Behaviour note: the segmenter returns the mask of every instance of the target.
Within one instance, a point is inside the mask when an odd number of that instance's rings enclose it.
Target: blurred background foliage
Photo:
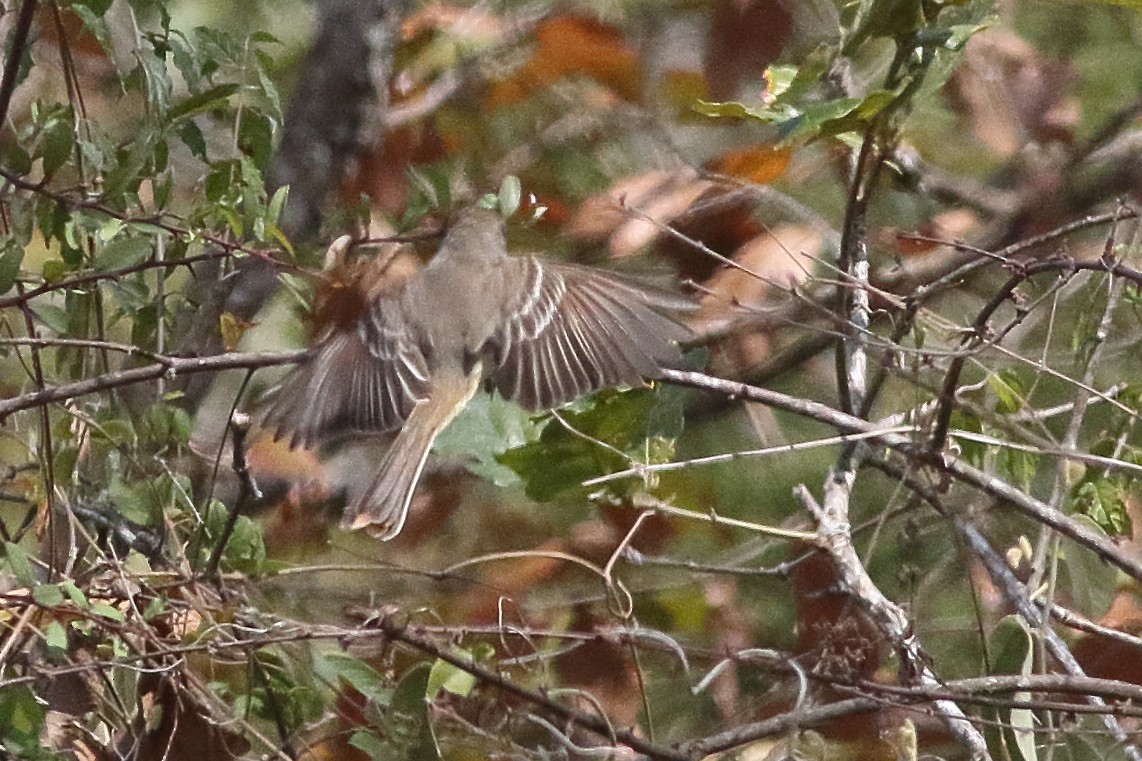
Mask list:
[[[865,417],[924,426],[977,316],[1023,261],[1138,261],[1133,205],[1142,189],[1142,12],[1129,3],[950,0],[602,0],[564,3],[136,0],[4,1],[0,25],[5,45],[0,205],[0,597],[0,746],[14,758],[553,758],[596,754],[615,740],[619,757],[700,758],[717,749],[753,759],[967,757],[932,711],[882,696],[879,709],[725,740],[716,734],[895,683],[899,664],[884,634],[843,589],[834,564],[778,531],[814,530],[790,492],[799,483],[818,491],[837,445],[781,449],[837,435],[836,429],[798,414],[670,386],[605,393],[534,419],[499,399],[482,396],[442,438],[403,535],[387,545],[333,528],[346,496],[366,485],[383,439],[349,435],[316,451],[290,450],[257,428],[258,407],[282,375],[280,352],[354,316],[374,283],[407,274],[429,254],[447,210],[491,192],[519,210],[508,229],[513,248],[681,281],[700,303],[690,366],[838,407],[834,346],[844,334],[837,250],[856,235],[872,266],[870,372],[885,374]],[[1021,282],[956,380],[949,457],[961,457],[1137,554],[1140,291],[1138,283],[1060,266]],[[897,478],[862,470],[851,501],[854,541],[871,579],[905,610],[942,680],[1054,670],[946,516],[925,507]],[[968,513],[1024,583],[1104,629],[1065,634],[1089,676],[1142,685],[1140,586],[1103,557],[964,487],[940,483],[945,507]],[[1093,716],[1039,706],[1034,715],[1005,702],[968,712],[990,722],[993,757],[1117,758],[1126,752]],[[962,265],[985,261],[908,317],[909,297]],[[234,363],[204,373],[170,358],[230,353]],[[328,262],[325,244],[346,232],[361,242],[350,258]],[[644,466],[737,453],[658,472]],[[1101,214],[1064,237],[1050,231]],[[864,194],[861,224],[845,229]],[[1062,449],[1103,459],[1059,458]]]

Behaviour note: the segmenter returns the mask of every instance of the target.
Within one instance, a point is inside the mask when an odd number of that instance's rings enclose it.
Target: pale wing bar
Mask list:
[[[527,270],[527,285],[517,303],[504,305],[509,320],[492,340],[496,365],[491,380],[502,395],[532,410],[551,409],[596,389],[610,386],[634,386],[659,375],[662,368],[679,364],[682,356],[676,342],[689,338],[689,331],[666,314],[694,308],[692,303],[680,296],[572,265],[550,265],[531,258],[518,260]]]

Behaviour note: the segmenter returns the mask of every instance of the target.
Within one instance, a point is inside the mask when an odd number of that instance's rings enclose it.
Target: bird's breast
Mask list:
[[[419,336],[430,366],[444,367],[469,366],[485,351],[485,346],[496,332],[500,318],[503,277],[494,267],[464,267],[461,261],[443,271],[426,270],[421,278],[409,285],[402,305],[406,318]]]

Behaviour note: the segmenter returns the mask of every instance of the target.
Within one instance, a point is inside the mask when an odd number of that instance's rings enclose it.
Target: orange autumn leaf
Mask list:
[[[69,56],[78,56],[82,58],[78,63],[86,70],[108,76],[114,71],[114,66],[100,41],[84,23],[81,17],[70,8],[57,8],[41,6],[38,12],[39,19],[38,30],[39,39],[56,47],[66,44]]]
[[[779,147],[769,143],[761,143],[750,147],[729,152],[712,162],[712,169],[728,175],[745,179],[760,184],[770,183],[782,176],[789,166],[792,150],[787,146]]]
[[[529,60],[511,76],[494,85],[485,104],[492,108],[514,104],[566,76],[575,75],[589,77],[613,90],[623,98],[634,100],[640,92],[642,75],[637,55],[626,43],[619,32],[612,27],[592,19],[580,16],[561,16],[544,21],[535,30],[535,48]]]

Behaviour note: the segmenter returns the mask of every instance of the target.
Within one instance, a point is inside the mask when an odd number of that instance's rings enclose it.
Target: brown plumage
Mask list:
[[[687,298],[590,267],[508,256],[501,217],[491,210],[473,206],[460,214],[430,264],[394,292],[377,297],[349,329],[336,330],[316,346],[313,357],[288,377],[266,419],[267,426],[290,438],[291,446],[310,445],[333,432],[401,430],[365,493],[350,504],[341,525],[350,529],[366,528],[379,538],[390,539],[402,529],[411,498],[434,438],[470,400],[484,378],[505,397],[532,411],[550,409],[603,387],[639,385],[682,361],[678,344],[691,334],[676,318],[694,305]]]

